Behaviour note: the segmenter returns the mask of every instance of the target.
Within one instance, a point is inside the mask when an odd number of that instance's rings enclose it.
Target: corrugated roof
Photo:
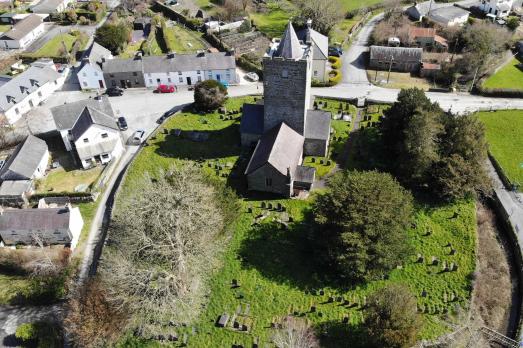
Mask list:
[[[247,175],[255,171],[267,163],[271,165],[283,175],[287,174],[288,167],[293,175],[296,167],[300,162],[303,151],[304,137],[282,122],[282,123],[265,133],[259,141],[248,165],[245,174]]]
[[[259,135],[263,134],[264,126],[264,105],[256,104],[244,104],[243,109],[240,128],[240,133],[255,134]]]
[[[306,117],[305,130],[304,135],[306,139],[328,140],[330,136],[331,115],[330,112],[325,111],[321,110],[307,110]]]
[[[468,16],[469,12],[456,6],[448,6],[432,10],[431,11],[429,17],[432,20],[437,22],[444,23],[450,22],[458,18],[460,18],[466,15]]]
[[[61,75],[50,67],[32,66],[29,69],[0,86],[0,109],[6,111],[10,109],[30,94],[37,90],[40,87],[49,82],[56,81]]]
[[[283,35],[276,51],[273,55],[273,57],[280,57],[288,59],[292,59],[296,60],[302,58],[304,54],[304,51],[290,20]]]
[[[422,48],[391,47],[383,46],[370,46],[370,59],[373,60],[388,61],[393,58],[395,62],[400,62],[421,61],[423,52]]]
[[[88,107],[92,110],[98,111],[104,114],[109,118],[114,120],[114,113],[110,103],[108,97],[104,95],[98,98],[91,98],[58,106],[51,108],[52,115],[58,130],[68,130],[72,129],[86,107]]]
[[[410,40],[412,40],[419,37],[427,37],[431,38],[435,36],[436,32],[437,31],[433,28],[428,28],[414,27],[412,25],[409,29],[409,33],[408,35]]]
[[[35,14],[31,14],[13,26],[12,29],[4,33],[0,38],[2,40],[9,40],[7,39],[15,40],[19,40],[27,35],[40,25],[43,21],[41,17]]]
[[[19,144],[14,152],[3,167],[0,176],[3,180],[10,179],[5,176],[9,176],[9,171],[18,175],[18,176],[26,178],[27,180],[31,179],[34,173],[38,167],[43,157],[48,150],[48,147],[45,141],[30,134],[23,143]]]
[[[56,229],[64,229],[69,228],[70,212],[68,208],[46,208],[42,209],[5,209],[0,215],[0,231],[5,232],[9,232],[14,231],[21,232],[30,230],[34,231],[38,230],[43,231],[52,231]]]

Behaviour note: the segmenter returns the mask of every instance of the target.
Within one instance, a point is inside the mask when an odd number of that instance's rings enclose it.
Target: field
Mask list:
[[[189,347],[229,347],[233,345],[251,346],[256,339],[261,348],[269,343],[273,331],[271,325],[289,314],[307,318],[321,334],[322,347],[359,347],[366,343],[361,331],[366,297],[389,282],[406,283],[418,299],[418,310],[423,313],[424,323],[421,338],[433,338],[450,330],[446,321],[458,307],[467,308],[471,289],[470,276],[475,266],[475,205],[471,200],[436,207],[418,200],[416,208],[415,223],[408,232],[408,241],[416,249],[408,261],[390,273],[388,279],[365,284],[341,286],[327,279],[324,270],[318,268],[313,261],[314,246],[308,242],[309,226],[308,214],[314,194],[307,200],[291,200],[246,193],[244,179],[240,174],[250,156],[238,146],[238,117],[223,121],[217,113],[202,115],[185,112],[170,118],[149,143],[131,165],[121,194],[132,193],[133,182],[146,172],[155,173],[183,159],[195,160],[213,180],[225,181],[238,192],[243,211],[234,224],[234,234],[223,257],[223,266],[213,277],[208,305],[199,321],[182,327],[166,328],[167,332],[187,336]],[[201,143],[174,136],[172,129],[205,131],[210,134],[209,141]],[[216,318],[225,313],[236,314],[236,321],[247,326],[247,332],[241,332],[230,325],[226,328],[215,327]],[[121,346],[161,346],[157,341],[127,336]],[[242,103],[252,98],[229,99],[227,110],[238,110]],[[293,219],[288,229],[283,229],[273,219],[282,219],[285,214]],[[336,122],[332,125],[343,138],[350,125]],[[262,212],[270,217],[257,226],[253,226],[253,220]],[[270,204],[274,207],[280,204],[286,208],[286,212],[265,208]],[[369,110],[369,115],[377,115],[383,110],[379,108]],[[239,283],[237,289],[231,286],[234,279]],[[456,265],[454,271],[444,271],[452,265]]]
[[[345,10],[348,11],[354,10],[360,8],[368,7],[379,3],[383,1],[381,0],[340,0],[340,2]]]
[[[163,35],[164,40],[169,41],[173,50],[177,53],[193,53],[199,50],[202,50],[206,48],[202,42],[200,37],[201,33],[192,32],[192,31],[185,29],[178,25],[174,25],[173,27],[168,27],[166,31]]]
[[[296,11],[296,7],[290,2],[286,0],[279,1],[269,0],[267,6],[268,10],[267,13],[250,13],[250,16],[257,28],[262,32],[266,34],[269,38],[280,37],[284,31],[288,21],[292,18]]]
[[[51,57],[64,56],[64,46],[63,44],[64,42],[67,49],[67,52],[70,52],[75,41],[76,41],[77,37],[69,34],[60,34],[62,35],[57,35],[50,40],[44,45],[39,49],[36,52],[28,54],[33,57]]]
[[[503,67],[496,73],[488,78],[483,84],[482,87],[491,89],[498,88],[508,89],[523,90],[523,71],[518,65],[522,64],[517,58],[513,58],[510,62]]]
[[[519,110],[506,110],[508,111],[485,112],[478,113],[480,120],[486,125],[486,134],[489,145],[489,150],[501,167],[506,175],[512,183],[519,184],[523,184],[523,140],[521,136],[523,133],[523,111]]]

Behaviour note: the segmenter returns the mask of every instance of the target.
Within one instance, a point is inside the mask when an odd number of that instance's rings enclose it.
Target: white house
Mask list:
[[[437,23],[445,27],[460,26],[464,24],[468,21],[469,16],[469,12],[463,9],[456,6],[445,6],[447,7],[442,7],[432,10],[428,14],[428,18],[432,21]]]
[[[84,223],[79,208],[66,205],[65,207],[59,208],[23,209],[4,209],[0,210],[0,237],[3,244],[7,246],[20,245],[34,245],[41,242],[45,245],[68,245],[72,250],[76,247]]]
[[[63,86],[66,72],[62,73],[58,73],[52,60],[40,60],[33,63],[29,69],[13,78],[4,84],[0,86],[0,122],[13,124],[19,120],[22,116],[33,108],[44,102],[50,95]]]
[[[0,171],[0,179],[3,181],[20,181],[38,179],[44,177],[49,161],[49,154],[48,147],[45,141],[34,136],[29,135],[24,142],[18,145],[5,164]]]
[[[34,41],[36,39],[44,33],[44,24],[42,18],[35,14],[31,14],[19,22],[16,23],[11,29],[0,36],[0,47],[7,49],[15,49],[24,48]]]
[[[77,76],[82,90],[101,89],[107,88],[104,79],[101,67],[103,62],[106,60],[112,59],[113,57],[110,51],[97,43],[93,42],[86,54],[78,71]]]
[[[298,39],[304,43],[312,45],[312,60],[312,79],[321,82],[328,82],[328,41],[329,41],[328,37],[312,29],[312,22],[310,19],[307,23],[307,27],[297,33]]]
[[[513,0],[482,0],[480,7],[484,13],[488,14],[492,14],[498,18],[507,18],[513,6]]]
[[[42,0],[35,5],[31,7],[31,11],[34,13],[50,14],[53,13],[60,13],[66,10],[69,4],[74,2],[74,0]]]
[[[220,21],[209,21],[204,24],[207,31],[212,32],[220,32],[226,30],[233,30],[238,28],[242,25],[245,20],[244,18],[231,22],[228,23]]]
[[[67,151],[73,151],[80,161],[84,170],[98,164],[105,164],[118,157],[123,153],[124,149],[120,132],[117,126],[111,106],[106,95],[92,99],[88,99],[55,107],[51,109],[57,129],[60,133]]]

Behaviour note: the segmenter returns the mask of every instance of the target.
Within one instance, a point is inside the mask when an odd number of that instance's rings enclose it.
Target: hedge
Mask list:
[[[330,77],[329,78],[329,83],[331,86],[336,85],[341,82],[342,76],[342,75],[341,71],[334,69],[328,74],[334,73],[334,76]]]
[[[519,89],[494,88],[488,88],[478,87],[477,90],[478,91],[480,95],[491,97],[496,97],[517,98],[523,98],[523,90]]]

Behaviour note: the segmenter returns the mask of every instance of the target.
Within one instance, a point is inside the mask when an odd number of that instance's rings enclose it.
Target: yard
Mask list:
[[[484,112],[478,113],[480,120],[485,124],[486,130],[486,134],[489,145],[489,150],[503,170],[505,174],[512,183],[517,184],[523,184],[523,139],[521,135],[523,134],[523,111],[519,110],[506,110],[508,111]]]
[[[64,43],[68,54],[70,52],[77,38],[77,37],[67,33],[65,34],[60,34],[55,36],[39,49],[36,52],[28,54],[32,57],[52,57],[65,56]]]
[[[18,293],[25,292],[29,289],[31,284],[29,278],[25,276],[17,275],[4,274],[0,273],[0,305],[10,305]]]
[[[199,50],[205,50],[206,48],[202,42],[201,35],[203,34],[189,30],[188,30],[179,25],[173,25],[172,27],[168,27],[166,31],[163,35],[164,40],[168,41],[173,48],[175,52],[180,54],[187,53],[194,53]]]
[[[422,338],[432,338],[451,330],[446,323],[458,307],[467,308],[471,289],[470,276],[475,267],[475,204],[470,200],[435,207],[421,201],[417,202],[415,221],[408,233],[408,242],[416,249],[409,261],[391,272],[388,279],[355,286],[339,286],[325,278],[325,272],[313,262],[314,245],[307,243],[310,223],[307,217],[314,194],[309,200],[291,200],[246,193],[242,171],[250,157],[239,145],[239,118],[227,116],[225,120],[216,113],[204,115],[185,112],[169,119],[133,162],[121,192],[125,195],[133,193],[133,182],[140,179],[145,172],[155,174],[182,159],[195,160],[213,180],[224,181],[239,193],[243,212],[234,223],[234,234],[223,257],[223,265],[212,280],[209,301],[202,316],[197,322],[171,329],[179,336],[187,333],[189,347],[228,347],[232,345],[250,347],[256,339],[260,348],[269,343],[272,333],[271,324],[290,314],[307,318],[321,333],[322,347],[358,347],[366,344],[361,332],[366,296],[390,282],[406,283],[418,298],[418,308],[424,317],[424,326],[421,334]],[[237,314],[237,321],[248,326],[247,332],[240,332],[231,327],[219,328],[215,326],[216,319],[224,313]],[[206,132],[210,136],[206,142],[193,142],[183,136],[174,135],[173,129]],[[283,229],[272,220],[283,218],[284,213],[266,207],[280,203],[286,208],[286,213],[296,223],[291,223],[288,229]],[[129,335],[122,346],[160,346],[155,341],[135,338]],[[237,110],[248,98],[229,99],[226,110]],[[343,139],[350,126],[346,123],[334,122],[333,127]],[[262,212],[270,216],[257,226],[252,223]],[[457,264],[456,271],[443,271],[443,265]],[[239,288],[230,287],[233,279],[238,280]],[[379,106],[377,110],[370,110],[368,115],[381,113]],[[433,263],[433,257],[439,261]]]
[[[360,8],[368,7],[382,2],[382,0],[340,0],[340,2],[345,10],[347,11],[351,11]]]
[[[374,84],[383,87],[396,89],[409,88],[417,87],[426,91],[430,89],[433,85],[427,79],[415,76],[410,73],[406,72],[397,72],[391,71],[389,80],[388,77],[388,71],[380,71],[368,69],[367,74],[369,81]],[[387,80],[389,81],[387,84]]]
[[[44,179],[40,181],[37,191],[42,193],[51,192],[74,192],[75,188],[80,185],[85,185],[89,187],[98,179],[103,168],[102,166],[99,166],[86,170],[81,169],[67,170],[62,167],[51,170]]]
[[[523,90],[523,71],[521,67],[521,62],[517,58],[513,58],[510,62],[503,67],[496,73],[485,80],[485,81],[482,85],[483,88],[494,89],[506,89]]]
[[[251,18],[258,29],[270,38],[281,37],[289,20],[292,18],[296,11],[296,7],[290,1],[286,0],[278,1],[271,0],[267,2],[267,13],[255,12],[249,14]]]
[[[12,26],[10,25],[1,24],[0,27],[0,31],[1,33],[6,32],[10,30]]]

